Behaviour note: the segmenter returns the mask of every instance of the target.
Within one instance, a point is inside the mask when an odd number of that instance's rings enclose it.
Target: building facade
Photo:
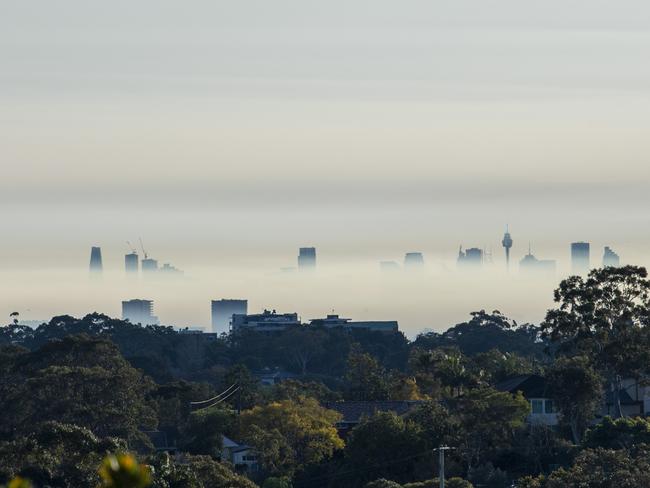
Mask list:
[[[619,255],[615,252],[608,246],[604,247],[603,262],[603,267],[616,267],[620,266],[620,259]]]
[[[136,252],[132,252],[125,255],[125,270],[127,274],[137,274],[139,271],[139,257]]]
[[[405,254],[404,263],[404,270],[412,270],[421,269],[424,265],[424,258],[422,252],[409,252]]]
[[[312,270],[316,268],[316,247],[304,247],[299,249],[299,254],[297,259],[298,263],[298,268],[301,270]]]
[[[97,274],[102,273],[103,269],[102,257],[101,248],[93,246],[91,249],[91,254],[90,258],[89,269],[91,273],[95,273]]]
[[[233,314],[231,324],[232,330],[237,331],[245,329],[261,332],[276,332],[284,330],[289,327],[302,325],[297,313],[278,313],[274,310],[265,310],[260,314]]]
[[[331,328],[340,327],[346,329],[360,329],[390,333],[399,331],[398,321],[353,321],[347,318],[342,318],[334,314],[330,314],[323,318],[310,320],[310,326],[321,326]]]
[[[571,258],[572,272],[575,274],[585,274],[589,272],[590,266],[590,244],[586,242],[575,242],[571,244]]]
[[[225,333],[229,331],[233,315],[246,315],[248,312],[248,304],[247,300],[239,299],[220,299],[211,301],[211,317],[212,331],[215,333]]]
[[[135,299],[122,302],[122,320],[128,320],[132,323],[146,325],[157,325],[159,322],[158,317],[153,315],[153,300]]]

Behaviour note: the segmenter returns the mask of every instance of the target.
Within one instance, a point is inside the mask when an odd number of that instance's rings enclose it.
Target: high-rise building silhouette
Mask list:
[[[571,254],[572,272],[575,274],[584,274],[588,272],[590,268],[590,244],[586,242],[575,242],[571,244]]]
[[[158,325],[158,317],[153,315],[153,300],[134,299],[126,301],[122,301],[122,316],[123,320],[128,320],[132,323],[146,325]]]
[[[619,255],[615,252],[608,246],[604,247],[603,262],[603,266],[606,267],[610,266],[611,267],[616,267],[620,266],[620,259]]]
[[[231,324],[233,314],[246,315],[248,311],[248,305],[247,300],[241,299],[220,299],[211,301],[212,332],[217,333],[228,332]]]
[[[404,270],[412,270],[421,269],[424,265],[424,258],[422,252],[409,252],[405,254],[404,263]]]
[[[484,251],[479,248],[469,248],[463,251],[461,246],[459,250],[458,258],[456,263],[461,267],[479,267],[483,264],[484,256]]]
[[[139,257],[136,252],[132,252],[125,255],[125,270],[127,274],[137,274],[139,270]]]
[[[537,273],[542,272],[550,274],[555,274],[556,268],[556,260],[542,260],[538,259],[532,254],[531,249],[529,244],[528,254],[521,259],[519,264],[519,268],[522,273],[529,273],[533,272]]]
[[[102,256],[100,247],[91,247],[91,252],[89,268],[91,273],[100,273],[103,271]]]
[[[298,262],[298,268],[301,270],[305,270],[314,269],[316,266],[316,247],[304,247],[299,249]]]
[[[141,266],[143,274],[149,274],[154,273],[158,271],[158,261],[155,259],[151,258],[147,258],[141,260]]]
[[[513,241],[509,232],[508,227],[506,227],[506,231],[503,238],[502,243],[503,248],[504,246],[506,257],[506,263],[508,270],[510,266],[510,250],[513,244]]]

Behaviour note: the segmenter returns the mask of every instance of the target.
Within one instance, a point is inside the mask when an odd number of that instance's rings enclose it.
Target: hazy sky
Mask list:
[[[451,265],[459,244],[490,247],[501,260],[499,241],[506,223],[511,224],[517,260],[532,241],[534,253],[566,263],[570,240],[591,240],[597,260],[604,244],[614,246],[626,261],[646,264],[650,238],[650,164],[650,3],[643,1],[556,0],[338,1],[182,1],[0,0],[0,210],[5,231],[0,248],[0,289],[13,303],[0,303],[0,313],[46,301],[72,305],[81,285],[71,278],[69,295],[30,294],[26,291],[45,278],[38,270],[84,269],[91,245],[102,245],[107,264],[119,271],[126,241],[143,237],[151,253],[205,279],[205,296],[227,294],[229,279],[210,290],[208,267],[216,273],[265,272],[293,264],[298,246],[317,245],[322,261],[336,267],[354,260],[400,259],[405,251],[421,250],[439,270]],[[525,306],[513,299],[512,308],[539,318],[550,294]],[[266,303],[264,286],[251,282],[252,301]],[[20,270],[30,270],[29,278],[22,277],[20,294],[10,282]],[[321,310],[334,308],[337,295],[324,295]],[[422,305],[418,326],[435,312]],[[93,292],[87,293],[80,308],[93,308]],[[204,310],[185,322],[206,322]],[[181,321],[186,312],[171,311],[170,319]],[[231,292],[247,293],[246,280]],[[363,298],[373,305],[378,294]],[[477,307],[469,299],[466,312]]]

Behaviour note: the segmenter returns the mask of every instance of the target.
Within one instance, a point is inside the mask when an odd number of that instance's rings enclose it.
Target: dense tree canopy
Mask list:
[[[240,436],[258,449],[266,468],[273,474],[290,474],[308,464],[320,462],[332,456],[336,450],[343,448],[344,444],[337,434],[335,425],[341,418],[337,412],[324,408],[313,398],[301,397],[295,400],[283,400],[252,408],[243,412],[240,417]]]

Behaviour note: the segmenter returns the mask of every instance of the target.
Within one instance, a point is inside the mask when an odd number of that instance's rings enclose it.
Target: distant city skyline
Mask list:
[[[410,9],[395,1],[306,3],[298,0],[180,3],[145,0],[118,6],[77,0],[32,4],[10,0],[4,3],[0,20],[0,91],[3,177],[0,183],[0,206],[8,236],[0,245],[0,314],[22,309],[27,319],[97,309],[119,315],[119,301],[130,295],[153,298],[160,316],[177,324],[210,326],[210,308],[198,305],[220,296],[246,297],[255,309],[274,306],[322,316],[335,306],[360,319],[395,317],[406,332],[441,327],[477,308],[499,308],[521,320],[538,320],[552,300],[552,289],[571,269],[570,242],[589,241],[591,266],[601,264],[607,245],[626,263],[650,266],[650,207],[647,123],[650,110],[649,3],[636,0],[614,2],[418,1]],[[521,277],[518,266],[530,241],[536,260],[556,260],[556,276]],[[457,274],[458,248],[482,250],[481,273]],[[298,247],[315,246],[318,262],[314,273],[296,273]],[[102,279],[88,280],[90,246],[102,246]],[[402,273],[406,252],[421,252],[425,264],[418,273]],[[136,245],[139,272],[126,273],[127,238]],[[507,276],[504,225],[513,239]],[[382,273],[380,262],[398,262],[395,273]],[[147,256],[136,242],[140,235],[146,244]]]

